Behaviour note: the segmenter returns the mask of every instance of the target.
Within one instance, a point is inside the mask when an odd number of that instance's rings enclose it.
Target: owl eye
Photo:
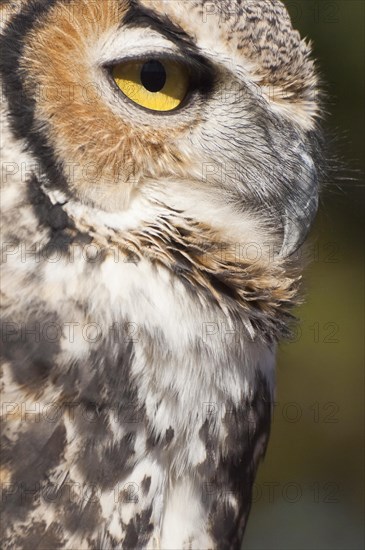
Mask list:
[[[186,96],[189,89],[189,71],[183,64],[175,61],[169,60],[147,59],[149,60],[140,60],[121,63],[113,67],[112,71],[113,79],[122,92],[131,100],[135,103],[148,109],[161,112],[171,111],[175,109],[182,103]]]

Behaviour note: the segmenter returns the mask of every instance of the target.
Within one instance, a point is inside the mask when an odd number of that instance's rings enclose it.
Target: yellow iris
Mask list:
[[[137,104],[154,111],[170,111],[177,108],[186,97],[189,86],[189,75],[187,69],[181,64],[177,62],[169,60],[165,60],[149,59],[151,60],[134,61],[118,64],[113,69],[113,77],[120,90],[130,99]]]

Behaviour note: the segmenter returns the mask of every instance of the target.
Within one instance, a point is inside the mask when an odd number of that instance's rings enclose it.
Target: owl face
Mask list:
[[[61,189],[69,201],[124,217],[132,225],[137,223],[133,212],[145,212],[141,217],[154,219],[157,207],[181,211],[196,221],[239,236],[248,218],[255,218],[257,225],[268,226],[288,254],[298,246],[307,232],[317,207],[317,116],[316,77],[308,48],[293,29],[286,11],[279,1],[216,2],[194,1],[107,0],[102,2],[78,1],[70,3],[55,1],[30,3],[25,18],[24,34],[13,37],[18,46],[6,53],[5,74],[13,74],[5,85],[18,137],[23,138],[39,163],[42,181],[46,187]],[[15,75],[9,67],[18,67]]]

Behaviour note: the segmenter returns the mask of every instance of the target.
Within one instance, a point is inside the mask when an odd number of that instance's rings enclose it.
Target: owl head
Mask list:
[[[78,0],[71,2],[60,0],[31,0],[17,17],[2,39],[4,58],[1,67],[4,79],[4,91],[14,135],[32,155],[39,168],[39,182],[45,190],[61,192],[64,201],[78,209],[95,213],[127,230],[173,212],[222,236],[222,240],[238,241],[245,235],[260,242],[265,238],[272,238],[283,256],[288,255],[302,243],[317,209],[320,130],[317,121],[319,114],[317,78],[309,47],[292,27],[288,14],[279,0],[226,0],[210,2],[205,0]],[[17,11],[11,2],[5,9]]]

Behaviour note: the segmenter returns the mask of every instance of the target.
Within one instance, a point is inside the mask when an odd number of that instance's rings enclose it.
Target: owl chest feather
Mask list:
[[[19,300],[10,294],[3,310],[7,341],[4,369],[9,400],[7,411],[7,453],[15,458],[11,472],[12,488],[6,498],[20,506],[22,513],[10,542],[21,541],[22,525],[32,519],[44,535],[68,542],[69,547],[88,548],[92,541],[112,547],[122,542],[123,547],[208,548],[234,540],[242,531],[251,496],[241,491],[251,485],[256,467],[255,452],[259,457],[265,448],[269,428],[271,391],[274,354],[272,347],[250,338],[245,319],[228,315],[217,304],[191,289],[179,276],[149,258],[137,257],[128,248],[106,248],[87,235],[73,234],[65,226],[62,211],[39,200],[36,209],[24,208],[17,230],[24,240],[9,250],[3,272],[9,281],[16,281],[20,291]],[[52,214],[52,230],[38,221]],[[183,502],[192,504],[188,510]]]

